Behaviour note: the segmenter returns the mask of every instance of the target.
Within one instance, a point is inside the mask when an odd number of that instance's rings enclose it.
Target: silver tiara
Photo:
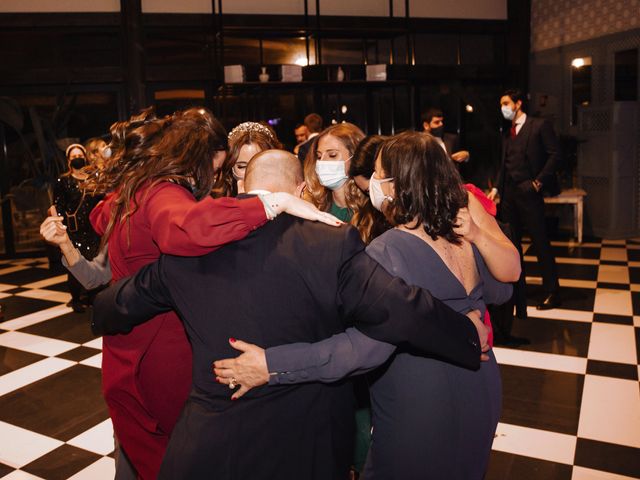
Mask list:
[[[232,129],[228,136],[229,141],[233,143],[234,138],[244,133],[255,133],[259,132],[269,137],[272,141],[276,142],[273,134],[268,128],[261,124],[256,122],[243,122]]]

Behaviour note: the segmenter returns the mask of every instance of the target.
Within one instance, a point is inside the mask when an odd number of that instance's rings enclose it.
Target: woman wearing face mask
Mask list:
[[[229,153],[217,175],[216,182],[213,189],[213,197],[234,196],[240,193],[244,193],[244,175],[247,165],[253,156],[262,151],[270,149],[281,149],[282,145],[272,129],[260,123],[254,122],[244,122],[232,129],[228,136],[229,146]]]
[[[328,128],[315,138],[305,162],[304,171],[308,197],[321,210],[328,211],[338,218],[355,226],[365,242],[370,241],[374,217],[366,190],[359,186],[355,178],[348,175],[356,149],[366,135],[357,127],[350,123],[341,123]],[[358,473],[362,470],[370,442],[370,408],[368,387],[364,379],[357,379],[354,383],[357,403],[355,447],[353,463],[353,470]],[[359,154],[358,160],[362,160],[363,155]]]
[[[86,170],[87,164],[87,153],[85,147],[80,144],[72,144],[67,148],[66,153],[69,170],[58,178],[53,188],[54,202],[58,214],[62,217],[69,236],[74,246],[89,260],[93,259],[99,252],[100,238],[93,229],[89,221],[89,214],[101,199],[101,195],[94,195],[92,191],[85,187],[85,183],[88,178]],[[86,304],[90,303],[91,297],[78,281],[72,275],[68,275],[68,287],[72,297],[68,305],[72,307],[75,312],[83,312]]]
[[[386,220],[381,212],[373,206],[369,198],[370,188],[370,180],[373,174],[375,165],[375,160],[380,149],[384,143],[389,137],[378,135],[373,135],[365,138],[359,143],[350,162],[349,175],[365,195],[368,199],[359,209],[354,217],[357,219],[356,226],[364,243],[368,245],[372,240],[383,233],[391,227]]]
[[[126,128],[111,127],[115,138],[122,134],[121,148],[114,151],[114,157],[100,178],[98,189],[111,193],[91,213],[92,224],[108,244],[109,263],[114,280],[132,275],[143,266],[165,254],[195,256],[206,254],[228,243],[241,239],[282,212],[337,225],[337,221],[306,202],[285,193],[273,193],[242,200],[227,198],[214,199],[210,196],[217,172],[223,164],[227,150],[227,133],[217,119],[205,108],[191,108],[161,119],[146,118]],[[191,383],[191,349],[180,320],[174,312],[159,315],[126,335],[111,336],[103,338],[103,391],[118,440],[141,479],[156,479],[170,434],[187,397]]]
[[[348,173],[352,157],[358,145],[365,135],[358,127],[350,123],[343,123],[329,127],[316,137],[305,162],[304,169],[308,197],[320,210],[327,211],[344,221],[357,226],[358,219],[357,214],[361,208],[368,200],[364,192],[359,188],[354,179],[348,177]]]
[[[260,377],[271,384],[296,383],[295,377],[326,382],[339,380],[341,375],[362,373],[381,365],[372,376],[373,440],[365,471],[365,479],[483,479],[500,410],[500,378],[493,354],[489,353],[478,372],[469,371],[433,358],[417,357],[407,350],[378,342],[374,345],[369,339],[353,329],[316,344],[294,344],[267,349],[266,362],[270,368]],[[367,249],[367,253],[391,273],[411,283],[427,288],[451,307],[461,312],[472,310],[484,311],[486,303],[502,303],[511,295],[511,285],[495,282],[475,243],[494,230],[486,225],[493,220],[465,189],[455,168],[432,136],[409,131],[386,142],[377,161],[370,187],[373,203],[381,207],[390,223],[396,226],[374,240]],[[227,373],[238,379],[239,372],[233,363],[215,362],[217,378],[226,384]],[[240,343],[239,347],[249,355],[260,356],[254,346]],[[467,208],[475,213],[470,221]],[[243,378],[242,388],[251,384]]]

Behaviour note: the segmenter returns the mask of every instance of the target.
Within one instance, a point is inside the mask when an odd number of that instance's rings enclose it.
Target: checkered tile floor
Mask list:
[[[553,242],[561,280],[563,308],[538,313],[533,306],[542,295],[540,276],[531,247],[525,250],[530,299],[529,320],[515,322],[513,334],[531,339],[531,345],[519,349],[495,348],[503,378],[503,410],[486,479],[544,480],[640,479],[640,240],[614,241],[596,240],[577,245],[571,242]],[[112,428],[100,391],[101,340],[91,336],[86,314],[75,314],[64,304],[69,300],[64,277],[50,274],[46,259],[0,261],[0,302],[6,306],[5,321],[0,323],[0,477],[4,479],[111,479],[114,473]]]

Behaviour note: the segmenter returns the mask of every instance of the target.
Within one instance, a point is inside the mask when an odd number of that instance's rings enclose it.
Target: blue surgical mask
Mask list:
[[[345,171],[345,160],[338,160],[336,161],[317,161],[316,164],[315,170],[319,178],[320,183],[325,187],[334,190],[338,189],[347,181],[348,177]]]
[[[502,114],[505,119],[512,122],[515,117],[516,111],[511,109],[509,106],[505,105],[504,104],[501,108]]]

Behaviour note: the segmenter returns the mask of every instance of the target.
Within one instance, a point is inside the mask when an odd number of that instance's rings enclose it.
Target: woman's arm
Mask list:
[[[40,232],[44,239],[48,242],[59,247],[63,255],[62,259],[62,263],[87,290],[91,290],[107,283],[111,280],[111,272],[106,248],[102,251],[91,261],[82,256],[78,250],[71,241],[67,233],[67,228],[62,222],[62,218],[56,215],[55,206],[52,211],[53,215],[45,219],[40,228]]]
[[[265,224],[268,219],[284,212],[307,219],[319,221],[336,226],[341,223],[332,216],[289,194],[278,193],[238,200],[226,197],[215,199],[209,196],[197,202],[188,190],[178,185],[168,182],[163,182],[154,187],[145,199],[145,208],[154,240],[163,253],[176,255],[195,256],[206,254],[226,244],[243,239],[252,231]]]
[[[468,209],[463,209],[459,212],[457,222],[459,226],[455,231],[477,247],[492,275],[501,282],[514,282],[518,280],[521,270],[520,256],[516,248],[504,234],[493,217],[489,215],[473,194],[469,193],[469,202]]]
[[[112,278],[112,274],[109,263],[107,247],[105,246],[94,259],[90,261],[83,257],[76,248],[77,259],[76,263],[71,264],[67,261],[68,255],[64,254],[62,261],[63,264],[69,271],[82,285],[85,289],[90,290],[108,284]]]
[[[486,305],[501,305],[507,302],[511,297],[513,293],[513,285],[510,283],[501,282],[495,279],[495,278],[488,269],[485,261],[480,256],[477,260],[478,269],[482,282],[482,286],[483,300]]]
[[[281,385],[311,382],[331,383],[352,375],[362,374],[375,368],[385,362],[395,350],[396,346],[371,339],[354,328],[349,328],[344,332],[315,343],[295,343],[268,348],[266,351],[260,347],[240,341],[230,341],[230,345],[243,353],[236,358],[219,360],[213,363],[217,382],[229,384],[232,379],[242,387],[231,398],[239,398],[252,388],[268,383],[272,385]]]
[[[319,381],[325,383],[335,382],[345,377],[365,373],[379,366],[387,360],[395,350],[396,346],[378,341],[366,336],[354,328],[348,328],[346,331],[316,343],[297,343],[273,347],[266,350],[266,361],[270,377],[269,384],[281,384]]]

